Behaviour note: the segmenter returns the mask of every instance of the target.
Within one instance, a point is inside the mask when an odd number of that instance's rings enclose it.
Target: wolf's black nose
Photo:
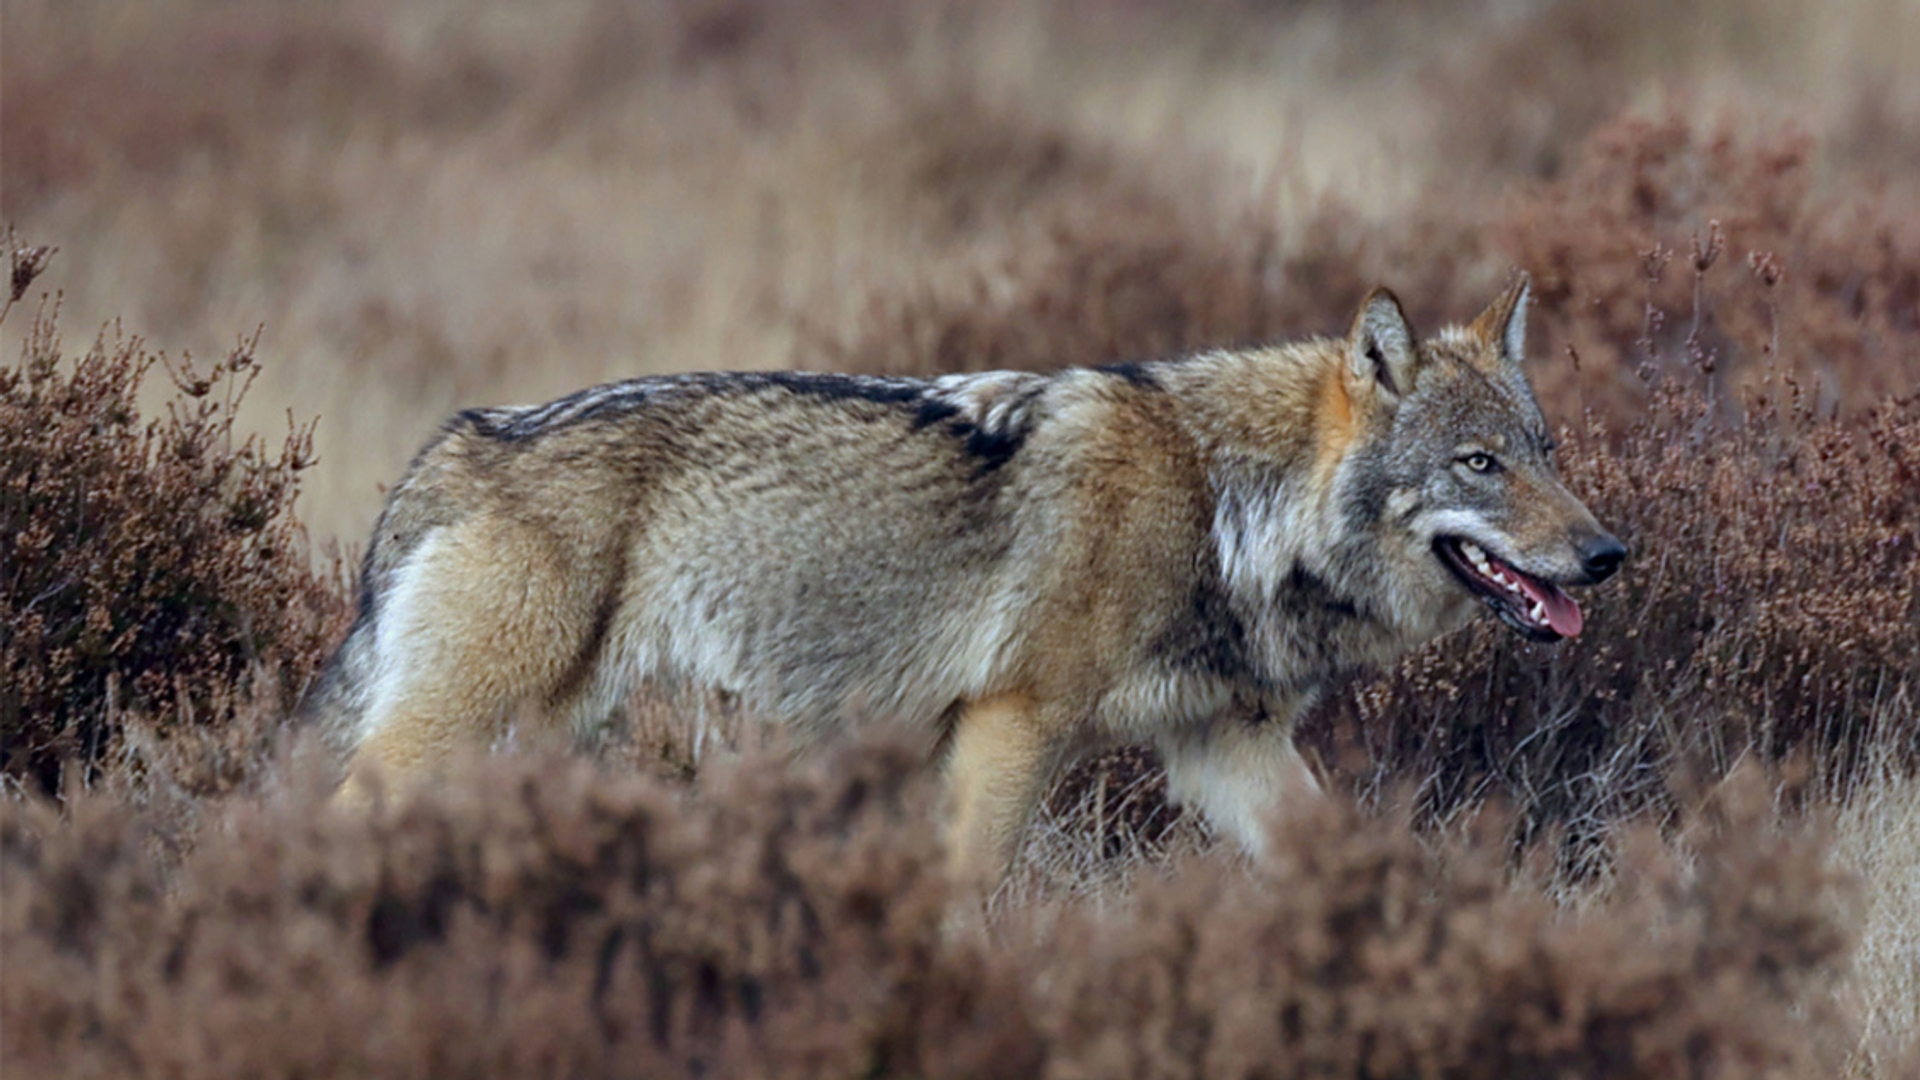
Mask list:
[[[1606,579],[1616,572],[1625,558],[1626,549],[1618,539],[1608,534],[1597,534],[1575,541],[1576,549],[1579,553],[1583,568],[1594,584]]]

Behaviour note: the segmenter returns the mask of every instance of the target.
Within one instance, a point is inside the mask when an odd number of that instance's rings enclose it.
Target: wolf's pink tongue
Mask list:
[[[1520,575],[1515,575],[1530,598],[1540,603],[1544,609],[1547,623],[1557,633],[1566,638],[1575,638],[1582,632],[1584,625],[1583,613],[1575,601],[1562,590],[1552,584],[1536,581]]]
[[[1584,624],[1583,614],[1577,603],[1562,590],[1550,586],[1544,604],[1547,620],[1550,626],[1564,638],[1575,638],[1582,632]]]

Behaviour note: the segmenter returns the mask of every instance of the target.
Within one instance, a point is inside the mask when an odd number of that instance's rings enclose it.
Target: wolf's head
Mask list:
[[[1426,342],[1417,338],[1394,295],[1381,288],[1364,300],[1346,344],[1345,386],[1357,412],[1366,412],[1369,436],[1357,447],[1344,501],[1355,522],[1383,545],[1390,590],[1442,624],[1464,618],[1473,597],[1485,602],[1511,627],[1533,640],[1554,641],[1581,633],[1583,613],[1563,587],[1595,584],[1616,572],[1626,550],[1561,482],[1553,466],[1551,433],[1521,368],[1529,287],[1524,276],[1468,326],[1448,328]]]

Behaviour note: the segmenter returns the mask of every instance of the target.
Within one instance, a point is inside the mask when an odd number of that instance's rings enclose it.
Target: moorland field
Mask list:
[[[1912,1077],[1920,1074],[1920,79],[1920,8],[1900,0],[1462,0],[1458,3],[1055,0],[276,3],[226,0],[0,0],[0,205],[11,278],[0,326],[0,1068],[8,1076]],[[1066,777],[983,933],[954,928],[926,770],[882,728],[798,760],[742,722],[730,748],[703,744],[675,703],[649,697],[591,747],[517,734],[432,784],[357,813],[327,802],[335,761],[291,722],[293,704],[349,620],[354,566],[384,490],[444,416],[469,404],[540,401],[607,378],[709,368],[928,373],[1107,362],[1341,330],[1369,287],[1389,284],[1424,329],[1472,316],[1521,267],[1535,282],[1530,375],[1560,436],[1562,474],[1633,552],[1625,572],[1586,599],[1587,633],[1553,648],[1527,644],[1490,620],[1341,688],[1301,731],[1333,797],[1284,808],[1271,859],[1250,866],[1167,803],[1151,755],[1124,751]]]

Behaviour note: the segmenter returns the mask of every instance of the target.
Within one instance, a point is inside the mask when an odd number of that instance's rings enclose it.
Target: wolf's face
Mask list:
[[[1460,620],[1476,598],[1522,635],[1547,643],[1580,634],[1584,616],[1564,587],[1596,584],[1616,572],[1626,551],[1559,480],[1551,459],[1553,443],[1546,423],[1521,369],[1527,289],[1524,278],[1469,326],[1418,344],[1392,296],[1377,292],[1362,309],[1350,345],[1353,376],[1369,379],[1377,433],[1360,489],[1380,513],[1375,525],[1392,550],[1397,592],[1431,598],[1433,616],[1442,624]]]

